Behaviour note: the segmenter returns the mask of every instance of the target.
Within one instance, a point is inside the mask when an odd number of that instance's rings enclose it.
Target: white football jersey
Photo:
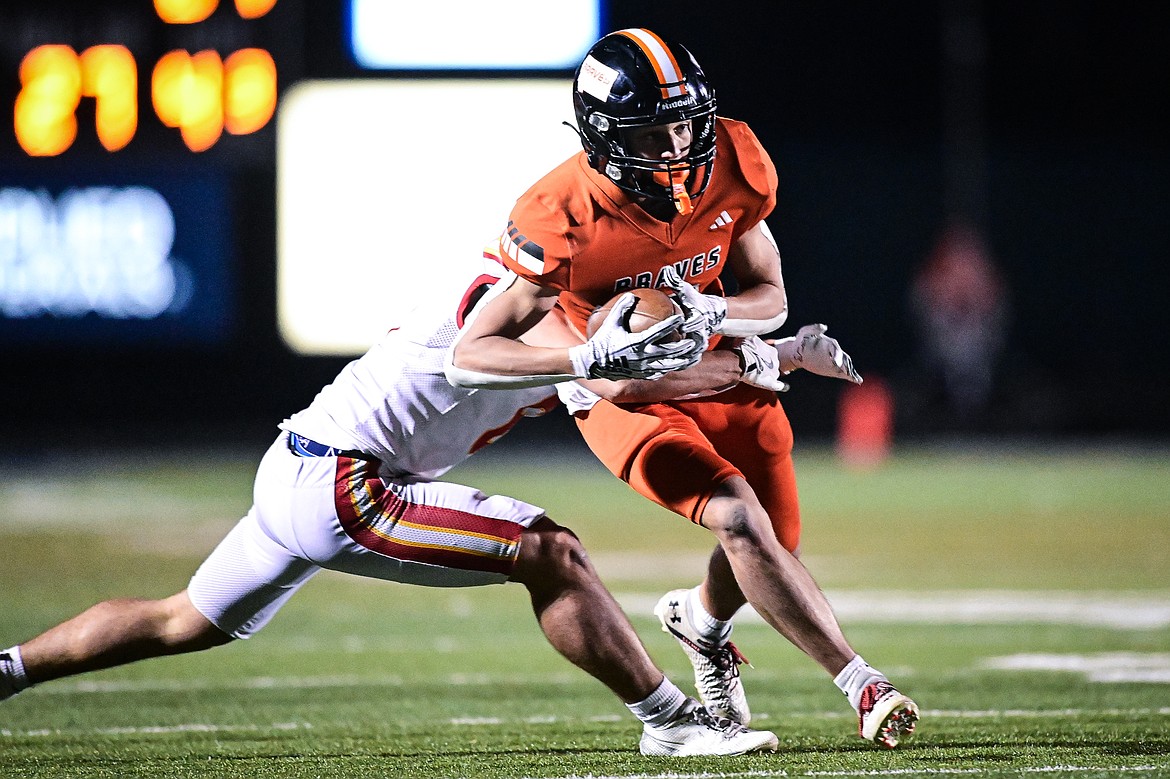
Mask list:
[[[556,406],[556,391],[549,386],[509,390],[480,390],[455,387],[444,377],[444,354],[457,335],[468,294],[462,300],[449,298],[424,303],[410,312],[406,322],[386,334],[382,340],[361,357],[348,364],[332,382],[321,390],[309,407],[284,421],[279,427],[339,450],[356,450],[383,461],[390,475],[436,479],[481,447],[498,439],[523,417],[541,415]],[[468,293],[480,283],[496,281],[492,276],[482,276],[469,284]]]

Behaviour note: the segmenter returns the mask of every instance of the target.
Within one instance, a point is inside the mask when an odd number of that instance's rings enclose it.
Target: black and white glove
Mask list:
[[[843,350],[835,339],[825,335],[828,326],[821,324],[810,324],[800,328],[795,336],[775,341],[774,346],[780,358],[781,371],[786,374],[798,368],[826,377],[843,379],[860,385],[864,381],[854,368],[851,357]]]
[[[681,277],[672,265],[664,269],[663,278],[668,286],[672,289],[685,315],[682,329],[685,334],[699,333],[705,341],[715,334],[719,332],[727,313],[727,300],[720,296],[704,294]]]
[[[683,320],[682,315],[676,314],[638,333],[630,333],[622,324],[629,311],[637,305],[637,298],[628,292],[619,299],[595,333],[583,344],[568,349],[576,377],[591,379],[656,379],[671,371],[682,370],[695,364],[700,360],[706,344],[696,338],[686,337],[673,341],[659,341],[675,334]]]
[[[776,347],[757,336],[752,336],[743,340],[735,349],[740,361],[742,373],[740,381],[754,386],[779,392],[787,392],[790,386],[780,379],[781,371],[781,360]]]

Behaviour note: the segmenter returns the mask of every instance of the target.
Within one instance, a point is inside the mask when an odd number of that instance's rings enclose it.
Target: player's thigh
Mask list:
[[[282,434],[268,449],[258,467],[253,490],[253,505],[246,516],[233,528],[197,570],[188,587],[188,594],[194,606],[218,628],[236,638],[247,638],[262,628],[301,586],[320,569],[302,549],[302,536],[313,536],[332,515],[332,460],[295,457],[287,447],[287,434]]]
[[[707,502],[719,485],[740,472],[716,451],[694,420],[671,404],[656,403],[633,406],[622,406],[602,401],[577,418],[578,426],[592,451],[608,469],[645,497],[697,523],[701,517]]]
[[[505,582],[514,571],[523,531],[546,514],[542,508],[506,496],[485,494],[474,488],[447,482],[405,482],[379,476],[377,463],[339,463],[335,492],[336,502],[332,527],[337,543],[315,552],[314,560],[324,567],[358,575],[426,586],[474,586]]]
[[[427,586],[473,586],[506,581],[513,570],[523,530],[545,514],[542,508],[505,496],[489,496],[474,488],[446,482],[414,481],[394,478],[380,462],[345,458],[309,458],[296,456],[278,442],[268,451],[257,474],[256,495],[259,522],[268,535],[297,556],[317,566],[363,577]]]
[[[187,594],[193,606],[210,622],[226,634],[235,638],[247,638],[264,627],[295,592],[320,569],[291,551],[267,533],[258,521],[256,507],[249,512],[225,537],[199,567],[188,584]]]
[[[777,537],[786,549],[793,552],[798,548],[801,531],[801,517],[795,470],[792,458],[793,435],[790,423],[774,392],[767,391],[744,385],[724,393],[719,403],[704,403],[697,420],[718,452],[739,469],[769,517]]]

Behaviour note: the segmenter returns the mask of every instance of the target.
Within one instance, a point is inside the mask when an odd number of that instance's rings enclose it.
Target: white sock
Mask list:
[[[653,726],[661,726],[671,721],[677,717],[681,710],[689,701],[688,697],[672,682],[668,678],[664,678],[663,682],[648,696],[641,701],[626,705],[633,714],[645,724]]]
[[[19,646],[15,646],[9,649],[0,651],[0,700],[7,698],[28,687],[30,683],[26,675],[20,653]]]
[[[874,682],[886,680],[885,675],[868,665],[860,655],[856,655],[834,679],[834,683],[844,693],[855,710],[859,710],[861,694],[865,687]]]
[[[693,625],[700,636],[706,641],[715,646],[719,646],[727,642],[733,629],[731,620],[720,620],[711,615],[704,607],[699,592],[700,588],[697,586],[689,591],[688,604],[689,611]]]

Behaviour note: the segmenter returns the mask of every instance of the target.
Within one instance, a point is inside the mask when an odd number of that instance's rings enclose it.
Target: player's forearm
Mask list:
[[[745,337],[770,333],[780,328],[787,319],[788,309],[786,294],[783,286],[765,282],[728,298],[728,312],[720,328],[722,334],[735,337]]]
[[[740,358],[731,350],[720,349],[706,352],[699,363],[685,370],[669,373],[655,380],[581,381],[583,385],[606,400],[621,403],[649,403],[669,400],[727,387],[739,381],[742,373]]]
[[[567,348],[551,348],[530,346],[512,339],[498,336],[487,336],[468,341],[459,341],[448,353],[444,369],[449,382],[457,386],[490,389],[504,389],[548,385],[577,377]]]

